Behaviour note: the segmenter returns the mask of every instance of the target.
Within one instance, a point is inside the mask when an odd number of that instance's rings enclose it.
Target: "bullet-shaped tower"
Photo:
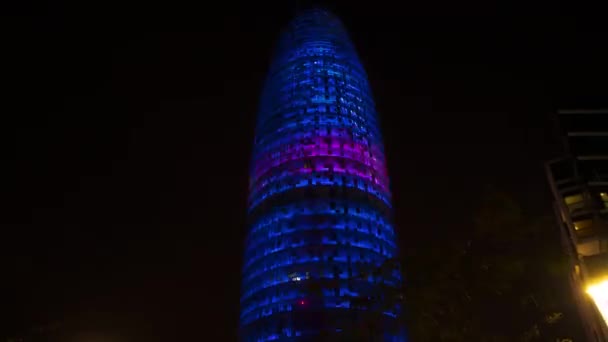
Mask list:
[[[281,35],[260,102],[250,176],[248,226],[244,257],[241,302],[240,337],[244,341],[348,339],[369,334],[382,341],[405,341],[399,318],[401,308],[396,294],[401,282],[400,274],[391,262],[397,255],[395,232],[391,220],[391,199],[383,146],[375,107],[365,72],[340,20],[322,8],[300,12]]]

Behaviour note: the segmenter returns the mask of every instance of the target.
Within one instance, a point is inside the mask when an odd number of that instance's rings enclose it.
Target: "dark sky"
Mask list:
[[[55,322],[67,329],[84,326],[93,335],[117,337],[117,341],[176,341],[182,338],[193,340],[233,340],[236,336],[242,239],[244,230],[247,173],[258,95],[278,32],[294,12],[294,2],[212,2],[102,2],[95,4],[59,1],[38,7],[14,6],[4,24],[3,52],[8,73],[2,121],[2,232],[2,310],[9,316],[0,323],[0,336]],[[381,117],[395,201],[396,220],[403,247],[427,244],[465,228],[483,185],[491,183],[511,191],[540,215],[549,211],[541,161],[560,154],[551,118],[556,107],[595,105],[607,89],[605,34],[592,9],[555,3],[498,5],[490,1],[430,1],[399,3],[395,1],[352,2],[342,1],[327,4],[345,23],[366,67]]]

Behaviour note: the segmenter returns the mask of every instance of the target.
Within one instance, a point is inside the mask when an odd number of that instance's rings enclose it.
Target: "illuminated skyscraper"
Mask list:
[[[240,324],[242,341],[267,341],[279,339],[318,340],[324,335],[331,339],[345,337],[356,329],[388,341],[405,341],[399,321],[400,305],[391,289],[400,288],[401,278],[398,267],[390,268],[390,261],[397,257],[396,237],[391,220],[391,197],[378,119],[365,72],[341,22],[326,10],[315,9],[301,12],[281,35],[262,95],[257,121],[249,190],[249,221],[243,270]]]

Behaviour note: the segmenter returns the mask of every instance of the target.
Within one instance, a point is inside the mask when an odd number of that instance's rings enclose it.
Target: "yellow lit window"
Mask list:
[[[601,191],[600,196],[601,198],[604,203],[604,207],[608,208],[608,193],[602,192]]]
[[[583,197],[582,194],[575,194],[577,195],[573,195],[564,197],[564,200],[566,204],[570,206],[570,205],[581,202],[583,201]]]
[[[591,219],[586,219],[588,220],[583,220],[574,222],[574,226],[577,231],[591,227],[593,223],[593,220]]]
[[[584,207],[584,199],[582,194],[574,194],[576,195],[565,196],[564,199],[565,202],[571,212],[585,208]]]

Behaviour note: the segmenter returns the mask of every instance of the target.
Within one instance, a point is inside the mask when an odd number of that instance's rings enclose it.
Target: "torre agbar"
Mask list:
[[[276,340],[301,341],[345,338],[352,341],[355,335],[373,337],[373,341],[405,341],[405,334],[400,324],[401,303],[391,299],[390,289],[398,289],[402,281],[398,267],[384,267],[398,256],[395,233],[391,220],[391,197],[379,124],[366,74],[340,20],[322,8],[302,12],[292,20],[280,37],[262,94],[257,121],[250,177],[248,205],[248,227],[244,255],[239,336],[242,341],[267,341]]]

